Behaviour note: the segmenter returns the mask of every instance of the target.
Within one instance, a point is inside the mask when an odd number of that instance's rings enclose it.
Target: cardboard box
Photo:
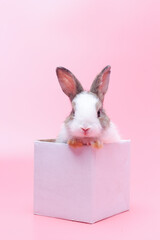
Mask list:
[[[102,149],[94,149],[90,146],[86,146],[74,149],[63,143],[54,143],[53,140],[40,140],[35,142],[34,175],[34,214],[54,217],[78,221],[92,223],[111,216],[125,211],[129,209],[129,189],[130,167],[130,140],[124,140],[118,143],[113,143],[105,144]]]

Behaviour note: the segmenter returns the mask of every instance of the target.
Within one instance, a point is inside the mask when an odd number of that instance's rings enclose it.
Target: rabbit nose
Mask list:
[[[81,128],[83,131],[85,135],[86,135],[88,131],[90,128]]]

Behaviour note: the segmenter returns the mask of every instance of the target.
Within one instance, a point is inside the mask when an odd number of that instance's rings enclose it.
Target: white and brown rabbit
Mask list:
[[[116,142],[120,141],[120,136],[114,124],[105,113],[103,106],[103,102],[105,94],[108,88],[110,75],[110,71],[111,67],[107,65],[97,76],[93,82],[91,86],[90,91],[84,91],[82,86],[80,82],[76,78],[68,69],[59,66],[56,70],[57,76],[61,87],[63,91],[70,99],[72,107],[72,110],[70,114],[66,119],[63,124],[60,132],[55,142],[60,142],[67,143],[73,147],[79,147],[85,145],[90,145],[95,148],[101,148],[103,145],[103,143],[107,143]]]

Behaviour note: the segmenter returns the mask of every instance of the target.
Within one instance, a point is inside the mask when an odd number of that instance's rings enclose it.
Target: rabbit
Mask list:
[[[69,116],[67,117],[62,125],[60,132],[56,139],[56,143],[68,143],[72,147],[76,148],[85,145],[90,145],[94,148],[102,148],[104,143],[108,143],[117,142],[121,140],[120,135],[115,125],[106,114],[103,105],[104,97],[107,91],[109,83],[111,68],[112,67],[108,65],[99,73],[93,82],[91,86],[90,91],[85,91],[81,84],[73,74],[67,69],[63,67],[57,67],[56,72],[59,82],[63,92],[68,96],[71,102],[72,108]]]

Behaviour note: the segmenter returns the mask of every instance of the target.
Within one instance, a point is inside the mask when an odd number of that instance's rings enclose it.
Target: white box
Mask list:
[[[113,143],[105,144],[102,149],[94,149],[90,146],[86,146],[74,149],[66,144],[62,143],[54,143],[53,140],[40,140],[35,142],[34,175],[34,214],[54,217],[78,221],[92,223],[111,216],[125,211],[129,209],[129,189],[130,167],[130,140],[123,140],[118,143]]]

